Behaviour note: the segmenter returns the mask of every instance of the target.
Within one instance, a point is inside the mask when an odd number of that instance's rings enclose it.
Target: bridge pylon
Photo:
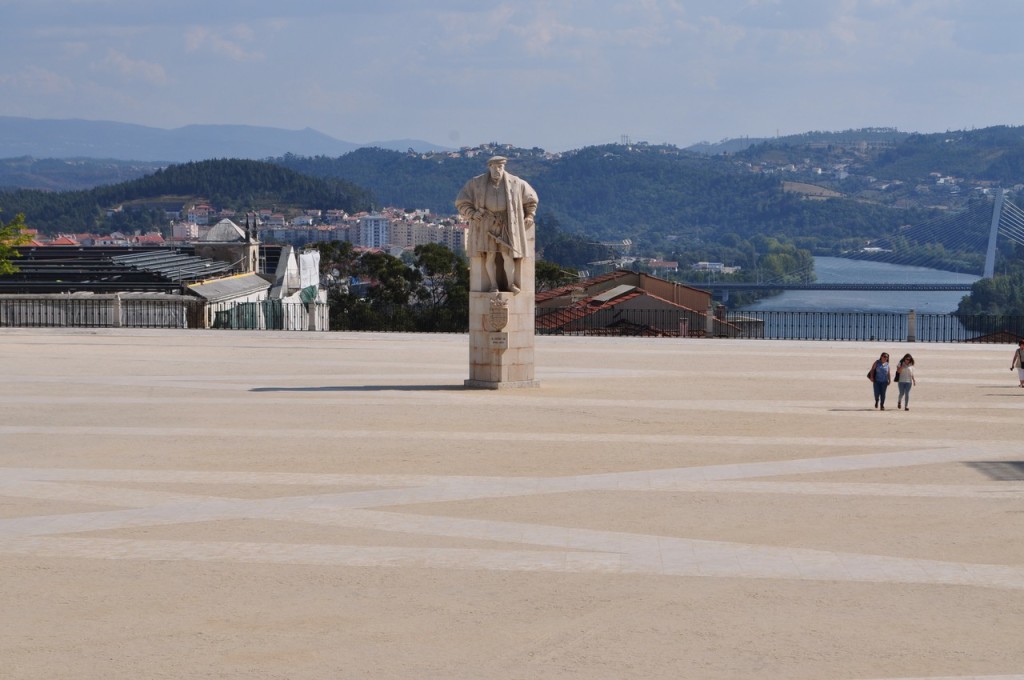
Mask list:
[[[983,273],[983,278],[990,279],[994,276],[994,272],[996,251],[996,241],[1003,208],[1005,190],[1000,188],[996,196],[990,228]]]

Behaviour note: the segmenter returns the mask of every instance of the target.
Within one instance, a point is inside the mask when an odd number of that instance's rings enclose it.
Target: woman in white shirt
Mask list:
[[[909,396],[912,385],[916,385],[916,379],[914,373],[914,360],[911,354],[907,353],[900,361],[896,369],[896,373],[899,393],[898,394],[897,408],[900,409],[902,405],[905,410],[909,410]]]

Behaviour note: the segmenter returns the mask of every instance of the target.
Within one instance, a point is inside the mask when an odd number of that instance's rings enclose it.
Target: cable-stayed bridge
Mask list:
[[[1005,196],[1001,189],[991,202],[979,200],[972,201],[965,210],[940,216],[919,224],[902,226],[897,232],[874,240],[858,251],[847,254],[850,259],[950,270],[990,278],[994,275],[997,255],[1001,251],[1009,254],[1014,244],[1024,244],[1024,211]],[[882,291],[970,291],[971,283],[886,282],[882,283],[826,282],[811,281],[811,269],[803,272],[788,272],[785,276],[751,282],[717,281],[713,279],[689,282],[693,286],[722,293],[726,299],[730,291],[780,290],[811,290],[828,291],[851,290]]]

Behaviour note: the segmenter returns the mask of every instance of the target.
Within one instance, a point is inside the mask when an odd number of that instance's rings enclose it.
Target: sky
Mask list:
[[[906,132],[938,132],[1022,123],[1024,116],[1024,42],[1017,34],[1024,21],[1024,2],[1017,0],[561,0],[500,2],[447,0],[0,0],[0,115],[47,119],[109,120],[169,129],[191,124],[235,124],[316,130],[349,143],[415,139],[453,148],[495,142],[560,151],[629,140],[684,147],[704,141],[890,126]]]

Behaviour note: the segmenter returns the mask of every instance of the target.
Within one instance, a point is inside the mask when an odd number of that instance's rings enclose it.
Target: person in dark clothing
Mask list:
[[[873,384],[874,403],[875,407],[885,411],[885,400],[887,388],[891,381],[889,359],[889,354],[883,352],[877,360],[873,363],[868,375]]]

